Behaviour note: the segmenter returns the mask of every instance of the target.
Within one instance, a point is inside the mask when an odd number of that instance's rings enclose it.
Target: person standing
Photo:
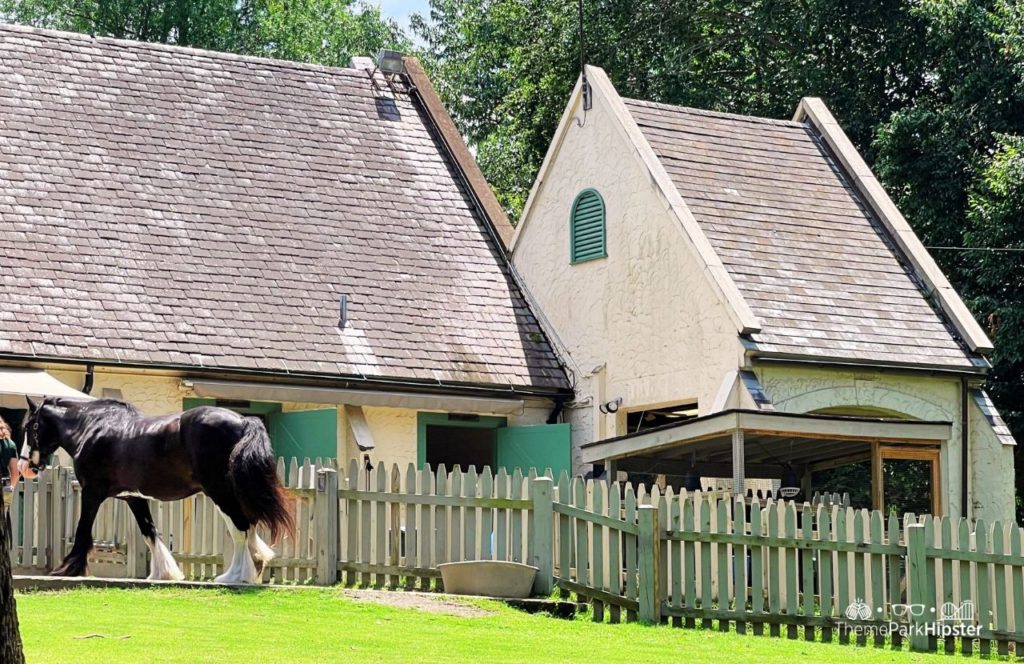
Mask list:
[[[16,445],[12,438],[12,428],[0,417],[0,486],[2,486],[2,501],[0,501],[0,516],[7,524],[7,547],[11,547],[13,534],[10,530],[10,518],[8,510],[13,500],[13,492],[20,478],[18,466],[18,453]]]
[[[15,444],[11,438],[11,427],[0,417],[0,475],[3,479],[3,493],[0,502],[0,662],[16,664],[23,664],[25,660],[19,626],[11,572],[10,545],[12,539],[11,526],[8,511],[9,499],[13,497],[13,493],[6,490],[8,482],[12,488],[17,484],[19,477],[17,462],[18,454]]]

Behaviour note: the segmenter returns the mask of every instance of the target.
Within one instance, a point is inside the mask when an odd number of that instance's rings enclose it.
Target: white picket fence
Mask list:
[[[438,564],[481,559],[525,562],[539,568],[534,593],[547,596],[555,587],[593,605],[593,619],[658,621],[744,631],[813,639],[868,642],[867,632],[851,632],[851,625],[927,628],[936,617],[923,611],[958,608],[957,620],[978,630],[964,637],[907,631],[913,649],[971,652],[976,642],[981,654],[1006,654],[1024,644],[1024,530],[1013,524],[990,524],[939,517],[896,516],[850,508],[846,496],[821,496],[809,503],[731,497],[727,492],[685,492],[560,476],[555,482],[550,474],[432,470],[381,465],[367,473],[354,461],[345,472],[326,461],[291,461],[286,485],[296,530],[274,545],[278,556],[264,573],[264,582],[332,584],[440,589]],[[57,565],[71,545],[79,508],[79,491],[71,470],[61,467],[19,487],[12,510],[14,539],[13,563],[16,573],[45,573]],[[222,572],[230,545],[220,513],[204,495],[152,506],[158,525],[187,579],[209,579]],[[145,577],[149,556],[128,509],[118,501],[107,501],[95,526],[94,572],[104,576]],[[897,646],[902,638],[894,633],[888,641]],[[888,642],[875,633],[875,646]]]
[[[60,467],[47,470],[40,478],[19,483],[11,509],[13,541],[12,564],[15,574],[45,574],[58,565],[71,547],[81,508],[80,487],[71,468]],[[199,580],[213,578],[224,571],[226,551],[229,558],[233,548],[221,513],[211,500],[201,493],[183,500],[171,502],[150,501],[150,506],[158,529],[187,578]],[[267,582],[313,582],[316,577],[316,534],[313,523],[316,474],[319,467],[333,468],[333,461],[326,462],[305,460],[302,464],[292,458],[287,476],[287,491],[296,526],[294,535],[288,535],[275,545],[277,556],[265,573]],[[93,528],[94,546],[89,565],[95,574],[111,577],[143,578],[147,575],[149,553],[125,502],[112,499],[102,505]],[[278,459],[278,474],[284,480],[284,460]]]
[[[532,554],[530,481],[538,476],[534,470],[527,474],[469,470],[451,472],[379,465],[369,476],[354,460],[346,473],[337,471],[333,460],[291,459],[287,476],[283,459],[278,461],[278,473],[286,487],[296,531],[273,545],[277,556],[263,573],[265,583],[334,583],[340,578],[351,584],[395,587],[399,584],[428,588],[439,578],[438,563],[472,559],[527,561]],[[53,468],[38,479],[20,483],[12,508],[14,542],[12,562],[16,574],[46,574],[70,551],[80,510],[80,489],[71,468]],[[212,579],[223,571],[232,547],[219,509],[202,493],[180,501],[150,503],[158,529],[188,580]],[[147,576],[148,551],[127,505],[115,499],[104,502],[93,528],[95,546],[89,562],[94,575],[139,578]]]

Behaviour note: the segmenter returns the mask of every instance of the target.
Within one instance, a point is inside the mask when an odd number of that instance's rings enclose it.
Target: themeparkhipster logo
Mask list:
[[[966,600],[958,604],[946,602],[938,607],[930,607],[917,603],[908,604],[896,603],[891,605],[891,620],[884,622],[866,622],[875,620],[876,612],[880,619],[885,610],[881,607],[874,609],[859,598],[846,607],[839,622],[842,628],[856,635],[878,635],[883,636],[898,634],[906,638],[916,635],[942,638],[947,637],[980,637],[981,626],[975,623],[975,607],[972,601]]]

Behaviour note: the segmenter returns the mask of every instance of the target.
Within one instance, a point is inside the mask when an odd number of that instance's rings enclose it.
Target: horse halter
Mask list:
[[[33,420],[30,429],[30,448],[39,454],[40,463],[34,463],[28,458],[22,455],[18,455],[20,459],[28,463],[33,472],[38,474],[46,469],[47,465],[43,458],[40,447],[39,438],[39,420],[37,414]]]

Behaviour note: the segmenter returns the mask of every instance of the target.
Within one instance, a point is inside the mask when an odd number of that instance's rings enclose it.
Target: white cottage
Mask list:
[[[621,98],[601,69],[587,67],[567,106],[511,244],[512,262],[527,294],[571,375],[576,395],[565,411],[571,426],[575,467],[600,466],[615,472],[658,474],[690,484],[694,477],[727,478],[740,491],[749,478],[768,478],[809,492],[823,472],[858,463],[874,508],[893,506],[885,478],[903,464],[924,477],[930,495],[916,497],[932,513],[1012,520],[1014,498],[1013,439],[982,389],[991,343],[820,99],[802,99],[791,122],[709,112]]]

